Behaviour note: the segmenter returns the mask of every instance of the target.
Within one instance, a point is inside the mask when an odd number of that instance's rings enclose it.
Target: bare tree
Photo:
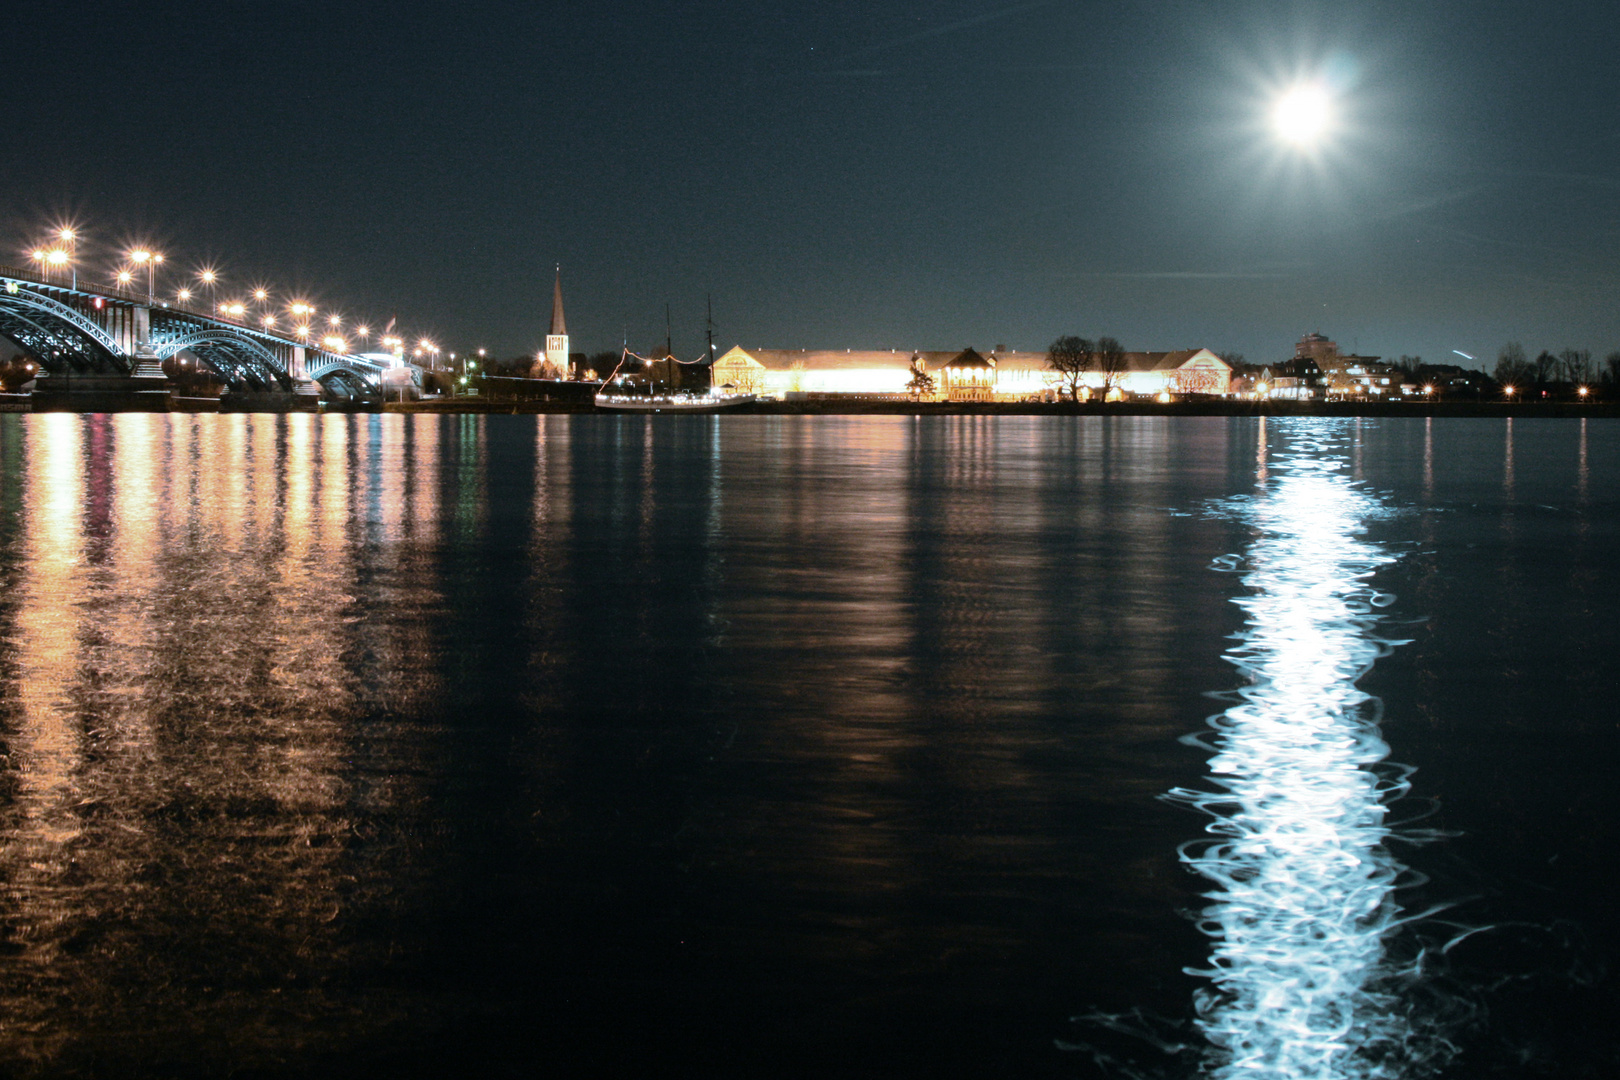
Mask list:
[[[1500,350],[1493,376],[1497,382],[1506,385],[1522,383],[1528,378],[1532,371],[1521,343],[1509,342]]]
[[[1053,341],[1049,347],[1047,357],[1048,366],[1058,373],[1061,387],[1073,401],[1078,401],[1078,392],[1083,382],[1083,377],[1090,365],[1097,348],[1090,340],[1071,335],[1061,337]]]
[[[1403,354],[1394,362],[1394,366],[1410,377],[1415,377],[1422,365],[1421,355],[1411,356]]]
[[[1605,360],[1607,380],[1612,385],[1620,385],[1620,351],[1609,353]]]
[[[1564,379],[1573,385],[1584,385],[1591,380],[1592,364],[1590,351],[1565,348],[1559,355]]]
[[[1122,382],[1125,371],[1125,353],[1119,342],[1111,337],[1100,337],[1096,343],[1096,363],[1103,376],[1105,396]]]
[[[1533,362],[1533,371],[1536,385],[1544,385],[1552,381],[1560,367],[1559,359],[1546,350],[1542,350]]]

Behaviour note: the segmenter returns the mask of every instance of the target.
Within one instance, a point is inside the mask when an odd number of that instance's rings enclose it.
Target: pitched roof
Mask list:
[[[745,355],[771,371],[788,371],[798,367],[806,370],[907,369],[916,358],[930,371],[945,367],[994,367],[1001,373],[1050,371],[1045,352],[995,351],[984,357],[971,348],[959,352],[928,350],[817,350],[747,349],[737,346],[720,357],[722,361],[734,353]],[[1173,370],[1185,365],[1207,351],[1203,349],[1184,349],[1165,352],[1133,352],[1124,354],[1123,370],[1129,372]],[[1225,365],[1212,352],[1208,356]]]
[[[996,366],[993,361],[987,359],[970,347],[968,347],[941,366],[945,368],[957,369],[966,368],[979,368],[990,369]]]
[[[557,269],[554,287],[553,307],[551,317],[549,335],[554,336],[562,336],[567,334],[560,283],[560,264]]]
[[[909,369],[914,357],[924,360],[930,369],[949,360],[955,354],[947,352],[916,352],[909,350],[819,350],[747,349],[737,346],[720,357],[721,362],[737,352],[754,360],[770,371],[790,371],[796,368],[824,371],[830,370]]]

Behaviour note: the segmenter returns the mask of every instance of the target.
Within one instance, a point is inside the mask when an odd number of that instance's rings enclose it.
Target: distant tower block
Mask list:
[[[561,290],[559,264],[556,274],[551,319],[545,346],[545,369],[543,377],[557,379],[569,378],[569,339],[566,327]]]

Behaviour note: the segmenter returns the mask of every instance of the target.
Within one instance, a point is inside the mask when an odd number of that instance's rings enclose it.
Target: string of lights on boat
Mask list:
[[[122,245],[92,247],[83,228],[75,223],[58,223],[36,232],[35,240],[27,248],[27,258],[41,278],[77,290],[81,287],[124,295],[158,305],[287,336],[339,354],[364,351],[373,341],[378,350],[402,360],[409,354],[416,363],[435,367],[444,350],[428,333],[396,332],[394,319],[375,332],[372,321],[345,315],[340,309],[318,305],[306,294],[282,292],[263,279],[236,283],[226,271],[212,262],[192,263],[188,269],[176,270],[177,262],[148,242],[133,242]]]

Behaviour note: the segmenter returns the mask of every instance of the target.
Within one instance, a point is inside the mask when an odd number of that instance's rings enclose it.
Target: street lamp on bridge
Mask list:
[[[211,267],[204,267],[196,275],[208,294],[209,310],[213,311],[216,307],[216,299],[215,290],[219,278],[216,270]]]
[[[148,272],[148,304],[152,303],[154,299],[155,287],[155,273],[157,266],[163,262],[163,255],[140,247],[128,253],[130,260],[138,266],[144,266]]]

